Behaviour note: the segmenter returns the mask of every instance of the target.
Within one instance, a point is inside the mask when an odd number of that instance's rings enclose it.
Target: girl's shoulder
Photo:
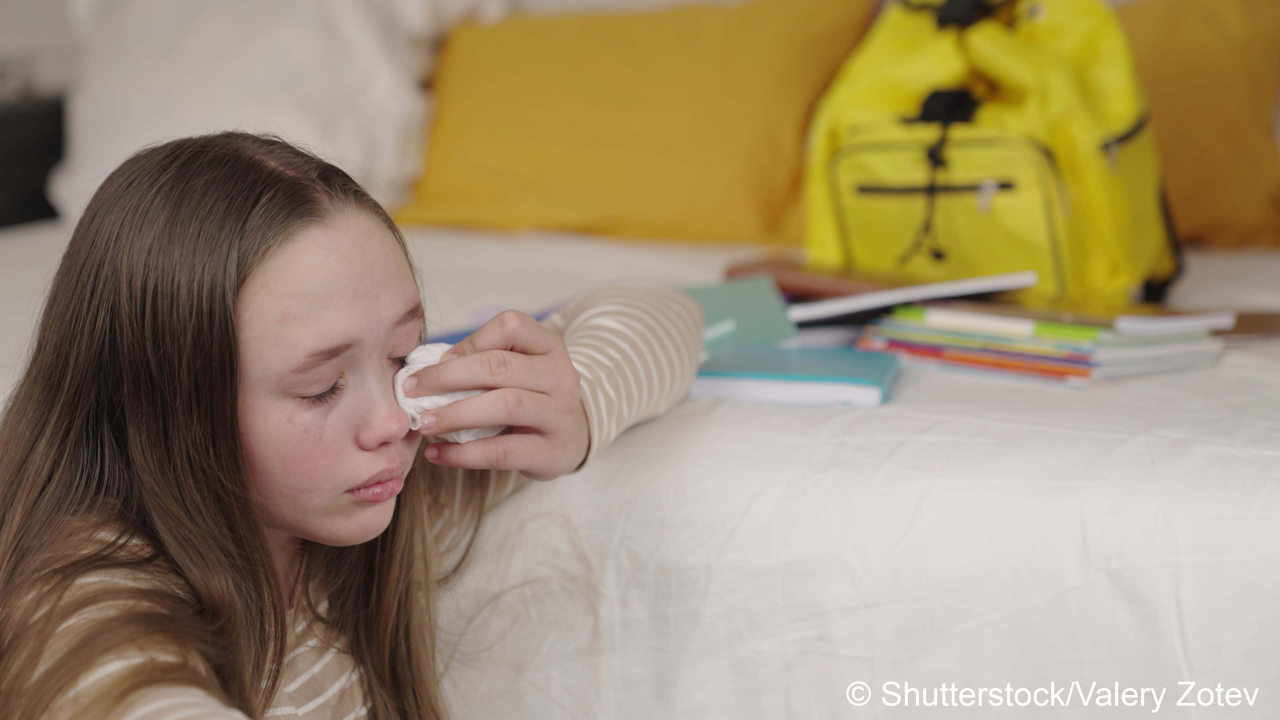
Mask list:
[[[31,583],[23,598],[32,633],[33,684],[52,673],[63,687],[45,716],[53,718],[78,718],[101,703],[107,694],[142,675],[171,678],[168,688],[149,686],[124,698],[128,707],[140,707],[157,700],[206,709],[226,708],[231,717],[244,717],[228,709],[215,696],[218,681],[193,644],[185,641],[182,628],[198,626],[190,587],[172,569],[156,546],[119,526],[108,523],[85,522],[74,525],[57,546],[43,550],[36,582]]]
[[[34,580],[30,585],[32,592],[55,592],[60,602],[82,602],[87,595],[111,588],[159,592],[178,595],[190,600],[190,588],[168,562],[161,549],[135,532],[131,532],[120,523],[89,518],[81,518],[70,525],[55,545],[41,549],[32,562]]]
[[[118,526],[100,524],[73,528],[56,547],[48,548],[41,563],[37,581],[30,583],[24,599],[33,604],[29,609],[32,619],[56,615],[58,622],[50,639],[50,650],[70,643],[83,642],[86,634],[111,625],[119,618],[159,612],[171,615],[189,615],[193,610],[193,594],[188,584],[172,568],[158,548],[141,537]]]

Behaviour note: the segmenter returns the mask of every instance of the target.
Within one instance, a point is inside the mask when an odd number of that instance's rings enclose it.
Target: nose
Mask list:
[[[406,412],[400,407],[395,397],[392,382],[375,383],[370,389],[371,402],[362,421],[359,433],[359,443],[362,448],[372,450],[386,443],[396,442],[403,439],[410,431],[409,418]]]

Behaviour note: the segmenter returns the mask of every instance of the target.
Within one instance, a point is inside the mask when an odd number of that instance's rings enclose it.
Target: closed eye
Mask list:
[[[306,397],[306,401],[316,404],[322,404],[328,402],[342,390],[342,384],[340,380],[334,383],[330,388],[323,392],[313,396]]]
[[[331,387],[323,392],[316,395],[305,397],[304,399],[314,404],[323,404],[328,402],[334,397],[341,392],[343,386],[340,380],[334,383]],[[407,364],[407,356],[391,358],[392,362],[402,368]]]

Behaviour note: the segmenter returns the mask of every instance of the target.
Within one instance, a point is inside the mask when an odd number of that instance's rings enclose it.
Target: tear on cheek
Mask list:
[[[305,435],[312,442],[319,443],[323,441],[325,427],[330,416],[316,413],[296,412],[289,415],[287,423],[291,430],[301,435]]]

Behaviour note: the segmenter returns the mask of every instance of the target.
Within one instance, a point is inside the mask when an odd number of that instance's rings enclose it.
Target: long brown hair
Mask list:
[[[235,316],[238,291],[263,258],[288,234],[349,207],[371,213],[385,223],[409,258],[402,235],[383,209],[342,170],[275,137],[229,132],[177,140],[145,149],[127,160],[104,181],[76,226],[47,298],[29,361],[0,422],[0,705],[13,720],[36,720],[101,657],[127,643],[181,649],[179,654],[132,667],[86,705],[106,715],[133,691],[161,682],[199,686],[254,718],[262,716],[278,689],[288,631],[285,595],[269,558],[262,523],[250,501],[237,424],[237,349]],[[329,602],[328,622],[362,669],[372,718],[442,718],[431,601],[436,586],[453,575],[437,576],[429,528],[439,500],[437,474],[427,462],[416,462],[388,529],[373,541],[348,548],[305,544],[303,583],[321,580]],[[98,602],[143,600],[111,615],[109,622],[87,623],[65,643],[50,642],[62,623]],[[157,581],[69,596],[75,583],[101,571],[125,571]],[[479,522],[478,504],[468,499],[471,520]]]

